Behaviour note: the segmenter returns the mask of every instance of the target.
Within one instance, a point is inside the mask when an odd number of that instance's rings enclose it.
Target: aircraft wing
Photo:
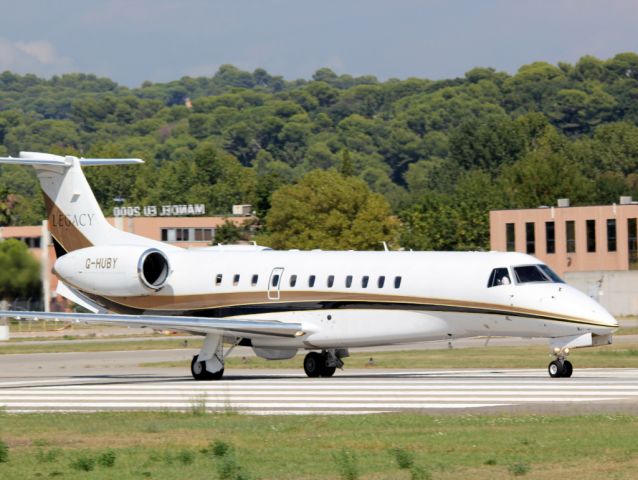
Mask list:
[[[127,326],[146,327],[169,330],[176,330],[202,334],[213,333],[227,333],[244,336],[260,335],[278,337],[299,337],[305,334],[301,323],[290,323],[266,320],[258,320],[235,318],[230,319],[224,318],[147,315],[127,315],[103,313],[78,313],[42,312],[0,311],[0,318],[6,317],[18,319],[49,320],[60,320],[84,322],[107,323]]]

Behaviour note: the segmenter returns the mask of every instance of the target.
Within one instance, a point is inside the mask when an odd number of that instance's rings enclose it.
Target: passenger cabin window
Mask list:
[[[332,288],[334,283],[334,275],[329,275],[327,278],[327,286],[328,288]]]
[[[251,279],[251,286],[256,286],[258,282],[258,275],[254,273]]]
[[[512,283],[510,278],[508,269],[504,267],[500,267],[502,268],[497,268],[493,269],[490,275],[488,282],[488,288],[504,285],[508,285]]]
[[[279,283],[280,275],[278,274],[276,274],[272,276],[271,285],[273,287],[277,287]]]
[[[233,278],[233,286],[237,286],[239,284],[240,276],[239,274],[235,274]]]
[[[369,276],[363,276],[361,280],[361,284],[362,288],[367,288],[369,281]]]
[[[528,265],[524,266],[513,267],[516,280],[518,284],[528,283],[547,282],[564,283],[562,279],[546,265]]]
[[[348,275],[345,280],[345,284],[346,288],[351,288],[353,279],[352,275]]]
[[[310,287],[314,287],[315,283],[316,277],[315,275],[310,275],[308,279],[308,286]]]
[[[291,288],[296,286],[297,279],[297,275],[291,275],[289,282]]]
[[[400,276],[396,276],[394,279],[394,287],[395,289],[399,289],[401,285],[402,277]]]
[[[383,288],[385,281],[385,276],[380,276],[379,275],[377,285],[378,283],[378,288]]]
[[[217,274],[215,278],[215,284],[216,286],[220,286],[222,282],[223,276],[222,274]]]

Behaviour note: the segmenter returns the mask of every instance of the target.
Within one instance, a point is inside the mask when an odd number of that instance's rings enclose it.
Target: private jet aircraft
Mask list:
[[[550,377],[571,377],[573,367],[566,358],[571,348],[609,344],[618,322],[597,302],[562,281],[550,268],[532,256],[519,253],[484,252],[338,251],[277,251],[261,246],[213,246],[189,250],[125,232],[112,227],[105,219],[80,167],[85,166],[142,163],[140,159],[89,159],[22,151],[18,157],[0,158],[0,162],[34,166],[43,191],[50,230],[57,258],[52,271],[60,278],[58,293],[93,313],[0,312],[0,316],[17,318],[66,319],[175,330],[205,336],[204,344],[191,363],[192,376],[198,380],[221,379],[224,369],[224,344],[250,346],[259,357],[275,360],[293,358],[299,349],[308,350],[303,366],[308,377],[331,377],[352,348],[480,336],[548,337],[554,360],[547,366]]]

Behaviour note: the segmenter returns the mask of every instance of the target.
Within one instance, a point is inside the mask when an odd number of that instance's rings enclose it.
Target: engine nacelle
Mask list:
[[[53,269],[54,273],[67,283],[83,291],[99,295],[114,296],[126,296],[147,295],[160,290],[167,282],[170,272],[170,267],[167,255],[156,248],[124,245],[120,246],[103,246],[89,247],[73,251],[60,257],[55,263]]]

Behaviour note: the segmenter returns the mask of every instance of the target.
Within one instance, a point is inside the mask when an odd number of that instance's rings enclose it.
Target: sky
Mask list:
[[[166,82],[186,76],[212,76],[220,65],[232,64],[249,72],[259,67],[287,79],[310,78],[317,69],[327,66],[339,74],[374,75],[380,79],[417,77],[435,79],[458,77],[476,66],[491,67],[513,74],[523,65],[536,61],[573,63],[586,54],[606,59],[622,52],[638,52],[638,0],[204,0],[0,0],[0,70],[44,76],[74,72],[91,73],[109,78],[125,86],[136,87],[145,81]]]

